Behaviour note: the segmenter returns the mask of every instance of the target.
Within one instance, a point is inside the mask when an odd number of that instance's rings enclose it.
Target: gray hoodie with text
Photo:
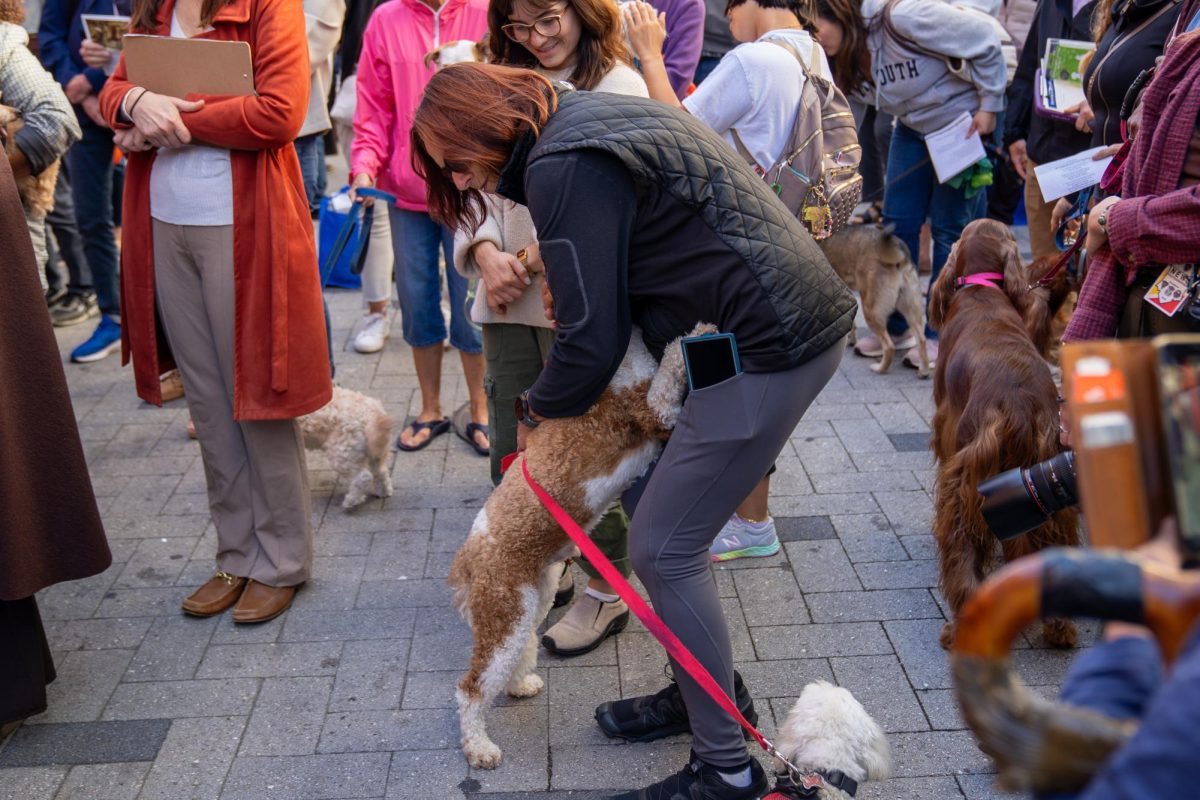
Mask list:
[[[891,14],[892,26],[917,47],[885,35],[882,13],[890,0],[863,0],[862,11],[867,25],[877,106],[917,132],[925,135],[948,125],[964,112],[972,114],[980,110],[1000,113],[1004,108],[1007,73],[996,25],[983,15],[994,15],[999,0],[960,0],[953,4],[944,0],[895,0]],[[952,72],[948,60],[961,68]],[[958,6],[973,6],[970,10]]]

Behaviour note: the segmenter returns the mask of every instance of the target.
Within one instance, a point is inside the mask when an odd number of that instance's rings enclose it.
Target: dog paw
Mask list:
[[[341,505],[343,509],[351,510],[362,504],[367,498],[347,495],[344,499]]]
[[[931,370],[927,369],[918,369],[918,377],[921,379],[929,379],[931,376]]]
[[[939,638],[939,643],[944,650],[950,650],[953,644],[955,629],[953,623],[946,622],[944,625]]]
[[[464,747],[464,754],[471,767],[479,769],[494,769],[500,765],[502,758],[502,752],[499,747],[490,741],[482,744]]]
[[[508,693],[511,697],[518,698],[526,698],[535,696],[541,691],[544,686],[544,681],[537,673],[529,673],[518,681],[511,684],[508,689]]]
[[[890,366],[891,365],[886,366],[881,362],[877,362],[871,365],[870,369],[877,374],[885,374]]]

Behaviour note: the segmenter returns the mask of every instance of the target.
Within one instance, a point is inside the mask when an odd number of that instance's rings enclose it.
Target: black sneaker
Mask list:
[[[48,288],[45,291],[46,306],[51,307],[60,302],[67,294],[67,289],[61,287],[56,289]]]
[[[57,327],[66,327],[84,322],[99,315],[99,310],[96,297],[93,293],[79,294],[69,292],[66,297],[50,308],[50,313],[52,324]]]
[[[687,710],[677,683],[673,681],[657,694],[606,702],[596,708],[595,719],[606,736],[634,742],[645,743],[669,736],[691,731]],[[749,694],[739,673],[735,671],[735,701],[740,712],[753,725],[757,725],[758,717]]]
[[[762,800],[770,790],[770,785],[763,769],[755,759],[749,759],[746,765],[751,771],[750,785],[745,787],[734,787],[720,775],[717,768],[700,760],[693,751],[685,768],[664,780],[642,789],[611,796],[610,800]]]

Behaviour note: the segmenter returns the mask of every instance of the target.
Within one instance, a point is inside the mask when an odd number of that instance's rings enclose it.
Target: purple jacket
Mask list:
[[[703,43],[705,12],[704,0],[647,0],[655,9],[666,14],[667,37],[664,43],[664,61],[671,85],[680,101],[686,97],[699,61]]]

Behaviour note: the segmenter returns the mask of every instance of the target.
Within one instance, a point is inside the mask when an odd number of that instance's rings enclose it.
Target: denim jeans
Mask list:
[[[50,254],[47,266],[47,279],[52,287],[66,286],[69,291],[80,295],[92,291],[92,280],[83,251],[82,242],[77,225],[68,167],[65,160],[60,167],[55,186],[54,197],[54,207],[45,219],[48,230],[47,245]],[[66,275],[62,274],[62,263],[66,266]]]
[[[947,259],[952,246],[968,223],[983,216],[986,195],[983,191],[968,200],[964,190],[938,183],[923,137],[897,120],[893,133],[887,163],[883,214],[885,222],[895,225],[895,233],[908,247],[915,262],[919,255],[921,227],[928,218],[932,229],[933,243],[931,284],[935,281]],[[887,328],[895,335],[908,329],[899,314],[893,314]],[[926,324],[926,337],[936,339],[936,333]]]
[[[324,154],[323,133],[318,133],[301,137],[295,140],[294,146],[298,156],[306,194],[311,213],[315,215],[319,210],[321,197],[323,193],[322,179],[324,172]]]
[[[427,347],[442,343],[448,337],[441,306],[441,267],[439,263],[439,248],[444,256],[451,314],[449,337],[451,345],[464,353],[477,354],[482,352],[481,332],[471,324],[466,306],[469,282],[453,268],[453,231],[437,223],[426,213],[389,207],[395,263],[395,272],[404,341],[412,347]]]
[[[710,56],[702,56],[699,61],[695,72],[693,81],[697,86],[714,70],[722,57]]]
[[[120,301],[118,275],[119,262],[114,230],[113,185],[114,176],[113,155],[113,140],[111,131],[87,123],[83,125],[83,138],[67,152],[76,214],[76,220],[100,310],[104,313],[115,316],[120,314]]]

